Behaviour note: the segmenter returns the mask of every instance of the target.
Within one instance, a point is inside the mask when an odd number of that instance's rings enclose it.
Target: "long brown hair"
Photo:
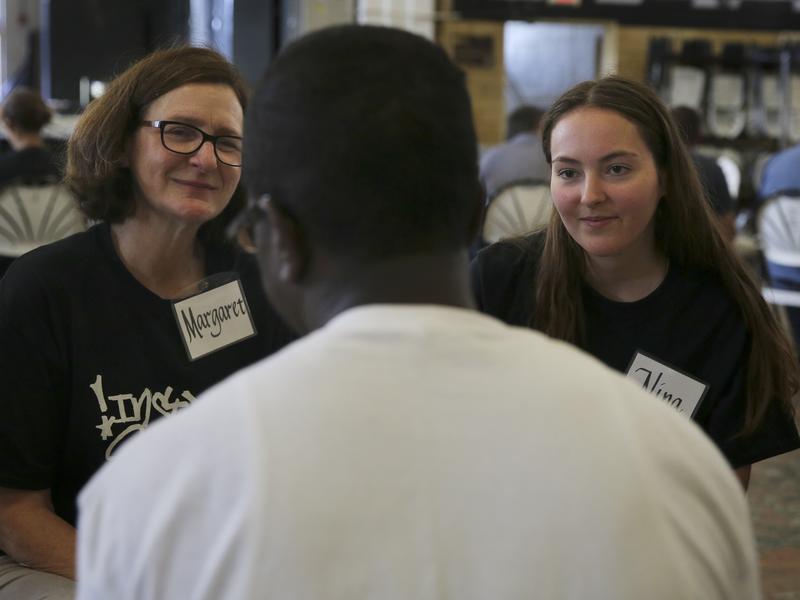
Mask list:
[[[716,273],[738,306],[751,339],[747,367],[744,425],[740,435],[750,434],[760,425],[771,403],[778,402],[793,415],[791,400],[800,385],[796,360],[786,335],[762,297],[758,286],[743,263],[725,240],[705,196],[695,168],[677,127],[668,110],[653,91],[645,85],[616,76],[610,76],[599,80],[580,83],[563,94],[548,111],[543,121],[543,149],[548,162],[552,161],[550,143],[552,131],[561,118],[577,108],[591,107],[614,111],[636,126],[652,155],[661,175],[664,195],[659,204],[655,224],[656,245],[673,264]],[[530,324],[551,336],[580,345],[585,339],[585,326],[582,287],[585,271],[584,251],[569,235],[555,210],[546,229],[544,247],[535,284],[535,305]]]

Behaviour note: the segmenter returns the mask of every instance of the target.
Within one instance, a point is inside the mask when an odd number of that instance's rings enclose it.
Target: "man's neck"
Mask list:
[[[469,281],[468,256],[466,251],[429,255],[412,255],[375,261],[330,260],[319,266],[317,276],[311,276],[319,282],[308,289],[304,310],[305,329],[312,330],[322,326],[338,314],[353,307],[370,304],[431,304],[475,309],[475,304]]]

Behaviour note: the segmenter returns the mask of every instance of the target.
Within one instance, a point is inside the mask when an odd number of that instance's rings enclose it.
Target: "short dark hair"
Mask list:
[[[521,105],[511,112],[507,118],[507,125],[506,138],[509,140],[521,133],[530,133],[536,131],[543,115],[544,111],[534,106],[528,105]]]
[[[154,100],[179,87],[190,84],[220,84],[228,86],[234,91],[244,111],[248,100],[247,87],[238,70],[218,52],[207,48],[180,45],[156,51],[136,62],[111,82],[103,95],[91,102],[79,120],[68,144],[65,180],[77,197],[80,208],[89,218],[113,223],[122,221],[132,214],[134,206],[132,173],[124,164],[127,143],[137,128],[145,110]],[[244,205],[245,197],[243,190],[239,188],[222,214],[200,228],[200,239],[220,238],[225,225]]]
[[[696,110],[687,106],[679,106],[671,109],[672,116],[676,123],[680,132],[683,134],[685,143],[690,146],[694,145],[700,140],[701,134],[702,122],[700,113]]]
[[[18,87],[9,93],[3,102],[2,109],[2,118],[13,129],[26,133],[38,133],[51,119],[52,113],[37,91],[24,87]]]
[[[245,127],[244,178],[252,194],[270,193],[275,203],[294,217],[311,239],[333,254],[367,260],[405,253],[447,250],[467,246],[474,199],[479,195],[477,148],[470,103],[463,76],[440,47],[411,33],[385,27],[344,25],[309,34],[287,47],[267,71],[254,94]]]

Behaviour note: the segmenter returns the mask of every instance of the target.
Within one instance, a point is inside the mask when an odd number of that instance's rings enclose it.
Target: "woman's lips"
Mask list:
[[[610,223],[616,219],[616,217],[608,216],[598,216],[594,217],[585,217],[580,219],[580,221],[590,227],[601,227]]]
[[[196,181],[183,180],[175,179],[174,181],[179,184],[191,187],[198,189],[205,189],[212,190],[217,189],[210,184],[204,182]]]

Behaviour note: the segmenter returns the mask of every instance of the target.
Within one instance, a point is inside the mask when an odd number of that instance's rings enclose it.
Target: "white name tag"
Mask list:
[[[248,338],[256,334],[255,327],[240,282],[236,280],[219,286],[210,290],[173,303],[173,309],[186,350],[190,360],[195,360],[210,353]]]
[[[678,371],[640,352],[637,352],[626,373],[628,377],[638,382],[644,390],[673,406],[679,412],[689,418],[693,417],[708,389],[708,385],[696,379]]]

